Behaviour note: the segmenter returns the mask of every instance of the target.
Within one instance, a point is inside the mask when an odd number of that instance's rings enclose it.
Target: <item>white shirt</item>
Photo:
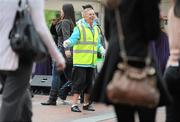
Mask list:
[[[10,70],[15,70],[18,68],[19,60],[18,55],[15,54],[12,50],[10,46],[10,40],[8,39],[9,33],[13,25],[13,23],[18,6],[18,1],[20,0],[0,0],[0,70],[7,70],[12,71]],[[37,31],[47,47],[50,54],[52,58],[53,58],[58,62],[65,62],[65,61],[61,53],[59,53],[59,52],[50,33],[45,21],[44,14],[44,0],[29,0],[29,2],[31,9],[31,14],[34,25]],[[23,1],[25,0],[21,0]]]

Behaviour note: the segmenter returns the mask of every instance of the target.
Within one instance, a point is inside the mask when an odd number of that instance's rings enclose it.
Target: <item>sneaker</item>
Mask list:
[[[81,111],[78,106],[73,106],[72,108],[71,106],[71,111],[74,112],[81,112]]]
[[[95,111],[94,107],[90,104],[83,106],[83,110],[91,111]]]
[[[70,103],[68,101],[62,100],[62,105],[70,105]]]

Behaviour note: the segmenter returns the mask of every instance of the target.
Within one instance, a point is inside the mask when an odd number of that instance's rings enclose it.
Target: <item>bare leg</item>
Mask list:
[[[78,106],[77,104],[79,96],[81,95],[76,93],[72,96],[72,104],[71,111],[74,112],[81,112],[81,111]]]
[[[90,95],[88,94],[84,94],[84,105],[88,105],[89,103]]]
[[[72,100],[72,105],[76,105],[78,101],[78,99],[80,95],[80,94],[75,93],[74,95],[73,93]]]

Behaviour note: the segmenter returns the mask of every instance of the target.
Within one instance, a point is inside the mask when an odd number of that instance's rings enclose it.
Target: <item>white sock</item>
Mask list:
[[[84,103],[83,106],[85,106],[89,105],[89,103]]]

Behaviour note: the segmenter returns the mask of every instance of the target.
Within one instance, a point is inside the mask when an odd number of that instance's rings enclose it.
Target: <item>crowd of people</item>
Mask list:
[[[138,113],[140,122],[156,122],[156,113],[159,106],[166,106],[166,122],[180,122],[179,105],[180,98],[178,85],[180,78],[179,62],[180,54],[180,36],[178,28],[180,25],[180,0],[170,0],[171,5],[168,14],[168,28],[166,33],[160,25],[161,24],[159,5],[161,1],[159,0],[144,1],[130,0],[106,0],[105,4],[104,35],[97,20],[97,16],[93,7],[90,4],[82,6],[82,18],[76,22],[75,17],[75,11],[72,4],[63,4],[60,13],[60,18],[54,19],[51,26],[50,31],[47,27],[44,16],[44,0],[28,0],[31,15],[34,26],[48,50],[52,59],[52,82],[48,100],[40,104],[45,105],[57,105],[57,100],[59,96],[62,100],[66,100],[68,93],[66,95],[62,94],[61,88],[67,83],[71,83],[71,89],[67,92],[71,92],[71,107],[69,108],[72,112],[95,111],[93,104],[95,102],[102,103],[113,106],[117,117],[117,122],[135,122],[134,116],[136,112]],[[19,1],[23,4],[25,0],[16,1],[12,0],[4,1],[0,4],[0,33],[0,54],[1,58],[0,63],[0,81],[3,86],[2,97],[2,103],[0,111],[0,122],[11,122],[20,121],[32,122],[32,106],[31,95],[29,89],[30,84],[29,83],[32,71],[33,62],[29,63],[28,64],[22,61],[18,54],[15,53],[10,46],[9,33],[14,24],[14,20],[18,7]],[[146,65],[145,59],[151,53],[152,66],[156,69],[156,76],[157,88],[160,93],[160,101],[156,107],[150,108],[143,106],[134,106],[124,103],[113,103],[107,96],[107,87],[112,79],[115,72],[118,69],[117,64],[122,61],[123,56],[118,54],[122,51],[119,42],[123,39],[125,49],[127,56],[127,64],[138,69],[143,69]],[[99,52],[105,59],[101,70],[97,75],[97,58]],[[82,109],[79,108],[79,100],[80,96],[83,101]],[[120,38],[118,34],[119,29],[122,30],[124,38]],[[105,37],[108,42],[108,48],[105,50],[104,39]],[[134,60],[128,57],[135,57],[143,60]],[[119,21],[122,27],[118,26]],[[117,20],[117,10],[119,15]]]

